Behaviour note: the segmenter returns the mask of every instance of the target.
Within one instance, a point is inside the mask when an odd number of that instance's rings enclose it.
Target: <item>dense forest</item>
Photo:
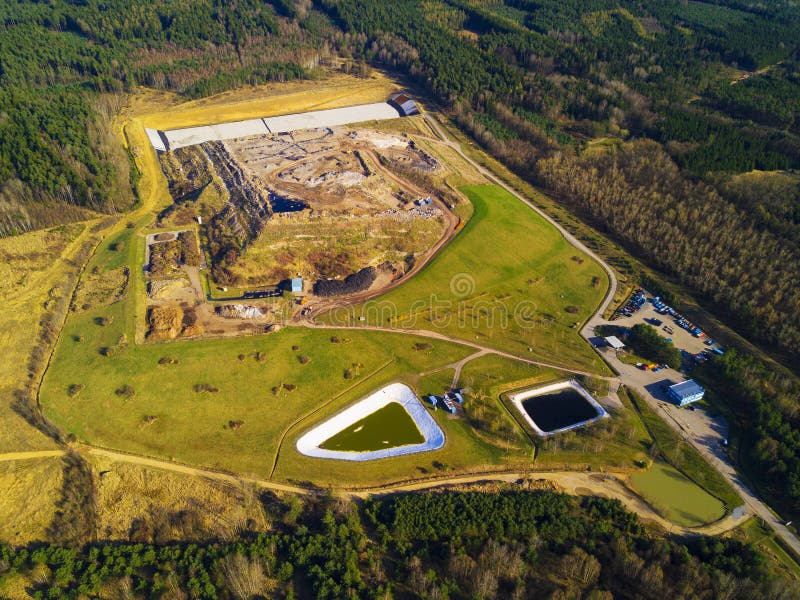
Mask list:
[[[0,235],[8,235],[60,222],[85,218],[85,209],[107,212],[128,211],[134,201],[130,183],[136,179],[135,167],[111,129],[111,120],[121,106],[124,95],[140,85],[175,91],[189,98],[211,94],[237,86],[303,77],[327,53],[326,35],[314,35],[312,18],[304,30],[292,18],[306,3],[276,2],[274,7],[259,0],[195,0],[179,3],[163,0],[142,3],[125,0],[84,1],[56,0],[49,2],[18,1],[0,3]]]
[[[239,539],[207,543],[153,544],[145,532],[133,532],[138,539],[129,543],[64,547],[0,548],[0,583],[28,580],[33,598],[93,597],[102,590],[114,589],[122,597],[221,599],[271,598],[364,599],[413,598],[440,599],[585,598],[595,600],[615,598],[696,598],[789,600],[800,592],[795,585],[771,574],[764,558],[750,545],[734,540],[697,537],[682,542],[647,533],[635,515],[625,511],[619,501],[588,497],[581,499],[547,491],[435,492],[367,501],[362,507],[328,497],[281,502],[269,493],[264,499],[274,524],[269,532],[244,533]]]
[[[593,141],[649,138],[660,143],[664,185],[679,181],[689,198],[675,198],[671,189],[656,189],[668,211],[703,203],[715,190],[726,200],[706,207],[702,219],[682,236],[695,249],[723,236],[714,224],[723,222],[733,241],[704,257],[702,266],[667,251],[661,226],[641,227],[642,219],[661,222],[664,217],[644,200],[628,219],[606,222],[608,228],[651,256],[747,327],[750,334],[796,355],[800,352],[800,326],[785,317],[793,306],[782,287],[796,279],[780,237],[795,243],[800,211],[796,197],[800,179],[789,179],[790,199],[782,193],[753,211],[743,187],[729,184],[735,173],[800,169],[798,42],[800,38],[800,16],[790,2],[776,1],[757,6],[729,0],[716,3],[618,0],[487,0],[460,0],[390,3],[373,0],[284,0],[267,3],[257,0],[132,3],[128,0],[2,3],[0,13],[0,235],[83,217],[83,210],[120,211],[131,207],[135,168],[109,130],[122,96],[140,85],[172,90],[192,99],[241,85],[310,76],[314,68],[337,54],[401,71],[449,110],[470,134],[522,175],[557,192],[562,190],[553,166],[568,167],[588,186],[600,180],[609,162],[627,162],[603,155],[616,152],[614,144],[593,146]],[[608,211],[592,198],[570,198],[594,216]],[[756,271],[772,281],[751,297]],[[759,247],[749,248],[750,232],[755,231]]]

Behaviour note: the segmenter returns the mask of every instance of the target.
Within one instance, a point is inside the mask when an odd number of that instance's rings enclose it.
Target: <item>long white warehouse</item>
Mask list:
[[[239,138],[253,135],[283,133],[306,129],[329,127],[375,120],[387,120],[401,117],[398,110],[387,102],[377,103],[255,119],[162,131],[151,129],[146,130],[151,142],[156,150],[163,151],[200,144],[205,142]]]

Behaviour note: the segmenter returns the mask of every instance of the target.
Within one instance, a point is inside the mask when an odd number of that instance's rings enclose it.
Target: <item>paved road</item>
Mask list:
[[[796,555],[800,557],[800,540],[766,504],[760,500],[744,482],[725,452],[721,442],[728,437],[728,426],[722,418],[711,416],[700,408],[691,411],[679,408],[667,402],[661,389],[663,384],[667,382],[675,383],[685,380],[684,375],[672,369],[665,369],[656,373],[641,370],[632,365],[623,364],[616,356],[616,352],[609,348],[601,352],[605,360],[620,374],[619,381],[635,391],[686,441],[698,450],[703,457],[726,479],[742,498],[747,511],[758,516],[793,550]],[[581,332],[586,339],[593,337],[594,326],[610,324],[599,316],[594,316]]]
[[[664,414],[665,410],[647,387],[659,380],[643,380],[641,376],[648,373],[622,363],[614,356],[604,355],[610,365],[620,373],[619,381],[640,393],[665,419],[667,423],[675,429],[707,459],[709,463],[725,477],[742,497],[748,509],[765,521],[770,528],[800,557],[800,541],[767,506],[746,486],[721,448],[720,441],[728,435],[717,432],[717,439],[709,443],[708,434],[693,434],[692,430],[684,429],[676,418]],[[581,330],[581,334],[587,341],[594,336],[594,326],[608,323],[602,316],[614,297],[618,285],[618,281],[613,271],[607,263],[526,198],[478,164],[464,153],[460,145],[448,138],[434,118],[426,113],[425,118],[437,135],[486,178],[496,183],[529,206],[559,230],[569,243],[594,258],[604,269],[608,275],[610,283],[608,292],[595,314]],[[678,373],[670,370],[657,373],[660,378],[673,377],[675,382],[685,379]]]

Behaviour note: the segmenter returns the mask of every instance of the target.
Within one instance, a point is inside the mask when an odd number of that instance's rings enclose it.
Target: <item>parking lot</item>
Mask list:
[[[710,346],[706,344],[708,337],[699,338],[677,324],[675,317],[658,313],[652,302],[652,297],[648,295],[648,299],[641,308],[629,317],[623,315],[614,320],[611,324],[623,327],[630,328],[639,323],[644,323],[654,326],[663,337],[672,339],[673,344],[678,348],[692,354],[696,354],[704,350],[708,350]],[[655,321],[660,321],[661,325],[655,325]]]

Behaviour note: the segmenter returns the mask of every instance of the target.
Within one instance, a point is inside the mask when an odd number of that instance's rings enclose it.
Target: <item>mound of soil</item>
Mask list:
[[[150,309],[148,320],[150,327],[149,337],[153,339],[174,339],[179,335],[183,328],[183,311],[179,306],[169,305],[157,306]]]
[[[377,276],[377,271],[375,267],[370,266],[350,275],[343,280],[319,280],[314,285],[314,293],[319,296],[327,297],[332,296],[348,295],[360,292],[369,288],[375,280]]]
[[[259,307],[250,305],[236,304],[218,306],[216,309],[217,314],[226,318],[251,319],[256,319],[264,317],[264,314]]]

